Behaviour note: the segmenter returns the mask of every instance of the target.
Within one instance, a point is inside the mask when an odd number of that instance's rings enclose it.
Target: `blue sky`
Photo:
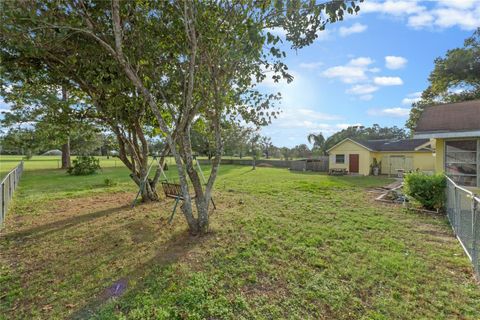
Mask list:
[[[353,124],[361,124],[367,126],[377,123],[383,126],[404,126],[411,104],[428,85],[428,77],[433,67],[435,58],[444,55],[448,49],[463,46],[464,39],[470,36],[476,28],[480,26],[480,0],[469,1],[453,0],[429,2],[423,1],[367,1],[361,7],[359,15],[328,26],[326,31],[320,33],[314,44],[297,52],[287,49],[287,64],[295,79],[291,84],[276,84],[269,82],[262,84],[263,90],[280,91],[283,97],[280,107],[283,113],[270,125],[262,129],[263,134],[271,137],[274,144],[278,146],[292,146],[307,142],[306,135],[321,132],[326,136]],[[278,34],[282,35],[282,30],[272,30]]]
[[[480,24],[480,0],[409,1],[397,0],[367,1],[361,4],[360,14],[356,16],[347,16],[345,20],[328,26],[311,46],[298,51],[287,50],[287,64],[295,78],[292,84],[264,82],[262,90],[280,92],[283,98],[279,106],[283,113],[270,125],[262,129],[262,134],[270,136],[276,146],[292,146],[307,142],[306,135],[321,132],[326,136],[354,124],[370,125],[377,123],[383,126],[404,126],[411,104],[428,85],[428,76],[432,69],[434,59],[445,54],[448,49],[462,46],[465,38],[469,37]],[[0,111],[8,110],[8,106],[0,99]],[[283,30],[273,30],[281,35]]]

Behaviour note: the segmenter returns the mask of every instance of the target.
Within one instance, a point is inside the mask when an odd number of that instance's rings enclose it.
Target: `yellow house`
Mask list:
[[[433,154],[430,145],[430,139],[413,139],[391,140],[367,140],[363,141],[349,138],[347,138],[334,146],[327,151],[329,155],[329,169],[343,169],[352,174],[368,175],[372,174],[373,163],[377,163],[380,170],[379,174],[396,174],[400,171],[406,172],[416,170],[427,172],[433,172],[435,167]]]
[[[425,108],[417,123],[414,138],[430,138],[435,149],[435,171],[441,173],[445,173],[458,184],[471,187],[480,187],[480,151],[480,100],[462,102],[446,104],[433,106]]]

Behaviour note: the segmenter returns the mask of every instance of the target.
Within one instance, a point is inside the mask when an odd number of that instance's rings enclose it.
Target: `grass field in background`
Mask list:
[[[25,160],[23,156],[19,155],[0,155],[0,179],[20,163],[23,159],[24,161],[25,170],[54,169],[59,169],[61,166],[61,156],[33,156],[30,160]],[[96,158],[100,159],[100,166],[103,168],[123,168],[124,166],[122,162],[116,157],[109,157],[109,159],[105,156],[96,156]],[[166,158],[167,164],[174,164],[174,158]],[[226,156],[222,159],[241,159],[239,158]],[[252,157],[241,157],[245,160],[250,160],[253,158]],[[77,156],[71,156],[72,161]],[[199,157],[199,159],[208,159],[205,157]],[[152,157],[148,160],[151,162],[153,158]],[[272,158],[271,160],[281,160]]]
[[[323,174],[291,172],[285,169],[262,168],[252,171],[250,167],[225,165],[221,168],[214,195],[218,209],[211,214],[211,233],[203,237],[189,237],[183,216],[178,211],[171,226],[167,222],[173,204],[172,200],[129,207],[136,190],[125,168],[104,168],[99,174],[80,177],[67,176],[62,170],[27,170],[23,176],[0,240],[0,319],[62,319],[66,318],[121,319],[398,319],[480,319],[480,290],[473,276],[472,268],[444,218],[411,213],[399,207],[379,204],[369,192],[371,188],[389,184],[391,180],[380,177],[331,177]],[[168,170],[169,179],[175,179],[175,170]],[[113,186],[104,184],[106,177],[115,182]]]
[[[23,160],[24,162],[24,169],[30,171],[34,170],[51,169],[59,169],[61,166],[61,156],[34,156],[30,159],[26,160],[23,159],[23,156],[0,155],[0,178],[4,176],[16,166]],[[109,159],[105,156],[96,156],[96,158],[100,159],[100,166],[103,168],[125,168],[124,164],[116,157],[109,157]],[[173,164],[173,159],[167,158],[167,164]],[[72,161],[76,158],[76,155],[71,157]],[[154,159],[151,157],[148,162],[150,162]]]

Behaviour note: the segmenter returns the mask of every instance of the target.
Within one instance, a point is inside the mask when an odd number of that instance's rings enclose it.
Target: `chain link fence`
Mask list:
[[[477,278],[480,278],[480,262],[479,258],[480,234],[480,198],[469,190],[457,185],[454,181],[447,177],[446,202],[446,210],[449,221],[456,236],[470,260],[472,261]]]
[[[23,171],[24,164],[22,160],[19,165],[18,165],[7,174],[3,179],[0,184],[0,228],[3,224],[8,210],[8,206],[13,196],[15,190],[18,185],[21,176]]]

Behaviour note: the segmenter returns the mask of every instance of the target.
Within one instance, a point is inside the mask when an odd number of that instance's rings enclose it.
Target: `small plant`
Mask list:
[[[99,160],[92,156],[78,156],[77,158],[73,160],[73,166],[68,169],[67,172],[71,175],[88,175],[96,173],[100,168],[99,161]]]
[[[418,172],[413,172],[405,175],[404,182],[404,190],[405,194],[412,198],[427,209],[432,210],[434,209],[438,211],[444,207],[445,199],[446,178],[443,174],[429,175]]]
[[[374,175],[378,175],[381,174],[381,161],[377,162],[377,159],[375,158],[373,158],[372,164],[370,166],[370,173]]]
[[[116,186],[118,184],[114,179],[110,178],[105,178],[104,181],[105,186],[110,187]]]

